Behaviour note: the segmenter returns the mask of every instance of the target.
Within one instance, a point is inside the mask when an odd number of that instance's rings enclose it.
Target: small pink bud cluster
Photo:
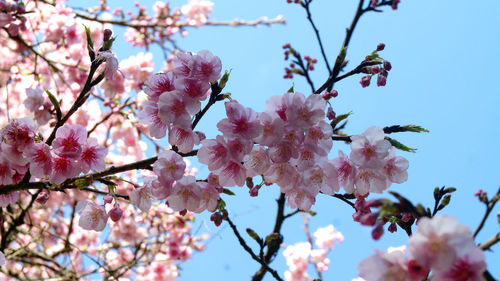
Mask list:
[[[400,2],[400,0],[392,0],[391,6],[393,10],[396,10],[398,6],[398,5]],[[376,8],[378,7],[379,3],[380,0],[371,0],[370,3],[371,7]]]
[[[305,55],[304,58],[304,59],[307,63],[306,65],[307,69],[311,71],[314,70],[314,64],[318,63],[317,62],[317,59],[313,58],[312,59],[309,55]]]
[[[286,2],[290,4],[291,3],[300,4],[301,2],[301,0],[286,0]]]
[[[370,75],[363,76],[360,81],[363,88],[368,87],[370,84],[372,76],[377,75],[377,86],[385,86],[386,84],[388,73],[392,68],[392,66],[390,62],[386,60],[383,60],[379,57],[378,52],[384,50],[386,44],[380,43],[377,47],[375,51],[372,52],[364,61],[370,61],[368,60],[375,61],[379,62],[382,66],[382,68],[378,65],[373,66],[365,68],[364,73],[368,73]]]
[[[325,91],[322,95],[326,102],[327,101],[331,99],[331,98],[335,98],[339,95],[338,94],[337,90],[332,90],[330,91]]]
[[[315,245],[319,248],[315,249],[310,243],[306,242],[297,243],[287,247],[283,253],[286,259],[286,262],[289,268],[285,273],[285,281],[297,281],[310,280],[307,271],[309,264],[314,265],[317,271],[324,272],[328,270],[328,266],[330,262],[330,259],[326,257],[336,244],[341,243],[344,239],[343,234],[334,229],[333,225],[330,225],[319,229],[314,233],[315,241]]]
[[[165,136],[168,129],[168,141],[172,146],[176,145],[180,152],[190,152],[195,144],[199,144],[199,135],[192,131],[191,126],[191,121],[193,116],[201,110],[201,102],[207,98],[207,92],[210,88],[210,83],[219,79],[222,66],[219,58],[212,55],[209,51],[203,50],[196,54],[188,53],[178,53],[173,61],[174,69],[172,72],[156,74],[144,83],[146,87],[145,91],[149,98],[143,105],[143,109],[139,114],[139,120],[149,126],[149,131],[151,136],[157,138],[161,138]]]
[[[390,248],[387,253],[379,251],[362,261],[358,267],[359,275],[367,281],[389,281],[404,280],[413,281],[425,279],[432,270],[432,280],[475,281],[483,280],[482,275],[486,268],[485,257],[483,251],[477,247],[473,240],[471,231],[468,227],[459,224],[455,218],[442,215],[431,218],[421,218],[418,223],[418,230],[410,237],[407,257],[405,253],[406,247]]]

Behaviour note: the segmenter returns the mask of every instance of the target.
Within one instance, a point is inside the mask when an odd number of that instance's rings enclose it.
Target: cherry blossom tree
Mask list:
[[[345,236],[331,224],[310,234],[309,225],[316,200],[320,195],[350,208],[353,220],[372,229],[371,239],[379,240],[386,229],[391,233],[402,229],[408,236],[408,245],[377,252],[359,263],[359,280],[495,280],[488,269],[483,251],[488,250],[500,240],[499,232],[487,241],[474,241],[498,201],[500,190],[491,197],[481,190],[475,194],[487,209],[475,232],[450,216],[439,214],[449,203],[455,187],[434,188],[434,206],[430,209],[395,192],[396,185],[407,181],[409,162],[403,154],[415,151],[397,140],[394,134],[404,132],[424,133],[428,131],[417,125],[366,126],[366,130],[350,135],[345,132],[350,113],[336,114],[332,101],[340,95],[334,86],[345,79],[360,79],[360,89],[370,86],[372,78],[380,88],[387,84],[392,65],[383,55],[385,45],[380,43],[354,68],[348,64],[347,53],[354,31],[361,17],[367,13],[397,11],[400,0],[360,0],[336,58],[329,58],[311,12],[311,0],[282,1],[304,10],[321,52],[320,60],[302,54],[288,42],[282,46],[286,62],[284,79],[304,78],[310,88],[290,88],[263,101],[266,110],[259,112],[238,102],[238,95],[223,91],[230,80],[231,67],[209,50],[183,51],[177,41],[179,36],[188,36],[189,29],[210,26],[268,26],[285,22],[282,17],[271,19],[216,21],[210,18],[214,3],[206,0],[190,0],[179,8],[161,0],[148,9],[136,2],[134,10],[115,9],[102,0],[98,6],[80,9],[63,0],[0,0],[0,88],[2,92],[0,144],[0,280],[175,280],[182,274],[180,265],[202,250],[208,237],[192,230],[196,214],[209,213],[214,226],[228,225],[242,248],[259,266],[251,280],[262,280],[266,274],[277,280],[312,280],[310,265],[320,281],[331,262],[328,255]],[[248,187],[248,197],[258,197],[262,187],[279,190],[274,230],[265,236],[250,228],[246,228],[247,236],[242,235],[226,202],[236,188]],[[141,52],[120,62],[113,51],[117,48],[116,36],[123,36],[129,44],[147,52],[152,46],[161,50],[164,64],[160,73],[154,73],[153,54]],[[303,218],[306,241],[286,246],[282,233],[283,221],[300,214]],[[215,104],[224,105],[225,113],[214,126],[218,131],[212,139],[198,125]],[[311,72],[323,64],[329,73],[317,88]],[[272,264],[281,248],[289,270],[279,273]],[[200,175],[193,159],[210,170],[208,175]],[[347,143],[350,151],[337,150],[333,143]],[[113,30],[125,28],[124,35]],[[257,249],[250,244],[250,240],[257,242]]]

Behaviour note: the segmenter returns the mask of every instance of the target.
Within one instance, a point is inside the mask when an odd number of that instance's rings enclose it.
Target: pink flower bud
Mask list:
[[[389,232],[393,233],[397,231],[397,228],[396,223],[393,222],[389,225],[388,230]]]
[[[377,86],[385,86],[386,84],[387,78],[387,74],[389,74],[385,71],[383,71],[378,75],[377,80]]]
[[[210,220],[213,221],[216,226],[220,226],[220,225],[222,222],[222,215],[221,215],[218,213],[214,213],[210,216]]]
[[[103,33],[103,41],[108,41],[110,40],[112,35],[112,31],[109,29],[105,29]]]
[[[378,213],[368,213],[361,216],[361,217],[359,221],[362,225],[372,226],[375,225],[376,222],[379,215]]]
[[[253,187],[249,189],[249,193],[251,197],[256,197],[258,196],[258,192],[259,190],[258,186],[254,187]]]
[[[404,222],[408,222],[412,217],[413,216],[409,213],[402,213],[401,216],[402,216],[401,220]]]
[[[123,215],[123,211],[119,206],[119,204],[115,204],[113,208],[110,210],[108,214],[112,221],[116,222],[121,219],[122,215]]]
[[[371,72],[375,74],[379,73],[380,71],[380,67],[376,66],[374,66],[371,68]]]
[[[379,240],[383,234],[384,231],[383,224],[380,222],[376,224],[374,229],[373,229],[371,234],[373,239],[375,240]]]
[[[366,75],[368,76],[363,76],[360,81],[360,83],[364,89],[370,85],[371,77],[370,75]]]
[[[109,194],[108,194],[103,197],[103,201],[107,204],[108,204],[112,203],[113,199],[113,196]]]
[[[377,46],[377,51],[381,51],[385,49],[385,44],[383,43],[379,43]]]
[[[390,71],[392,68],[392,66],[390,62],[385,60],[383,62],[383,66],[386,71]]]
[[[399,2],[400,4],[400,0],[393,0],[392,6],[391,6],[393,10],[396,10],[398,7]]]
[[[336,115],[332,108],[333,107],[329,107],[327,111],[327,117],[330,121],[331,120],[335,119]]]
[[[48,201],[49,197],[49,196],[48,192],[42,191],[44,192],[39,193],[36,199],[36,202],[40,204],[44,204]]]

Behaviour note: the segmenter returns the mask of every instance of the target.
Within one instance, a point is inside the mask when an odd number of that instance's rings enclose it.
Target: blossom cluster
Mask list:
[[[455,218],[443,215],[439,215],[432,218],[423,217],[419,220],[417,232],[410,236],[407,256],[405,256],[405,247],[395,248],[390,248],[388,252],[376,251],[375,255],[370,256],[361,262],[358,267],[360,277],[367,281],[410,281],[423,280],[431,272],[430,281],[482,281],[482,273],[486,270],[485,256],[483,252],[474,242],[471,230],[466,226],[460,225]]]
[[[0,184],[5,185],[17,183],[21,181],[29,169],[31,176],[38,178],[48,178],[51,183],[60,184],[65,180],[77,176],[82,172],[86,173],[90,170],[102,171],[105,167],[104,157],[108,150],[98,143],[94,138],[87,138],[87,130],[82,125],[64,125],[57,130],[55,138],[51,146],[41,142],[35,142],[36,129],[37,127],[31,116],[20,119],[13,119],[5,128],[0,131],[1,144],[0,149]],[[15,203],[18,197],[14,191],[14,194],[0,195],[0,206],[4,207],[10,203]]]
[[[207,51],[201,51],[195,54],[189,53],[178,53],[173,61],[174,68],[172,72],[156,74],[145,83],[146,87],[145,93],[150,97],[143,105],[144,109],[140,112],[139,117],[143,123],[149,125],[150,135],[156,138],[164,137],[168,130],[168,140],[171,145],[176,147],[179,152],[186,153],[191,151],[195,145],[199,144],[204,135],[198,132],[193,132],[191,122],[193,116],[201,110],[201,102],[207,98],[207,94],[212,82],[214,82],[220,77],[221,65],[220,59]],[[200,212],[206,209],[214,212],[222,189],[216,181],[198,182],[193,175],[184,175],[186,166],[182,157],[172,150],[165,150],[158,155],[158,159],[153,166],[153,170],[157,177],[148,179],[144,186],[133,191],[131,195],[131,201],[142,210],[146,212],[154,199],[166,199],[170,207],[176,211],[189,210],[195,212]]]
[[[332,250],[335,245],[342,242],[344,238],[342,234],[333,227],[333,225],[329,225],[329,226],[317,229],[317,231],[313,234],[315,238],[315,243],[318,248],[314,248],[309,242],[302,242],[287,246],[283,254],[285,256],[287,265],[290,269],[285,272],[285,281],[297,281],[310,280],[307,272],[309,264],[313,264],[318,272],[323,272],[328,270],[328,266],[331,260],[325,256]]]
[[[249,108],[244,107],[234,100],[225,103],[227,117],[216,125],[223,135],[212,139],[203,140],[198,155],[199,162],[206,164],[211,172],[217,175],[221,186],[243,186],[248,178],[260,175],[265,179],[259,186],[249,186],[250,193],[254,195],[262,185],[276,183],[288,198],[288,206],[308,211],[314,203],[316,195],[320,192],[331,196],[342,188],[348,193],[366,194],[370,192],[380,193],[392,184],[406,181],[408,164],[407,160],[395,155],[395,150],[384,137],[383,129],[375,127],[368,128],[364,134],[353,136],[351,146],[351,160],[340,150],[338,158],[329,161],[327,157],[332,147],[332,127],[325,120],[325,101],[321,95],[311,95],[306,98],[302,93],[287,93],[282,96],[274,96],[269,99],[266,105],[267,112],[258,113]]]

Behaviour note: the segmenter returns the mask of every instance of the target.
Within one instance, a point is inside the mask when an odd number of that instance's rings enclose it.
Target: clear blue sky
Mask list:
[[[403,133],[393,136],[408,146],[418,148],[417,154],[397,152],[410,161],[408,182],[398,185],[392,185],[391,189],[427,206],[433,204],[432,190],[436,186],[453,186],[458,188],[449,206],[443,213],[458,216],[460,222],[475,229],[485,209],[472,194],[480,187],[491,195],[500,186],[499,158],[500,132],[498,128],[500,97],[497,69],[500,64],[499,51],[500,36],[499,1],[489,0],[472,2],[444,0],[427,2],[402,0],[398,11],[393,11],[386,7],[383,14],[369,13],[361,19],[352,39],[347,56],[351,62],[347,68],[354,67],[381,42],[386,43],[386,50],[381,53],[393,66],[386,87],[371,86],[363,90],[359,84],[359,75],[336,84],[340,96],[334,100],[334,108],[338,114],[353,111],[346,130],[347,134],[358,134],[370,126],[417,124],[431,130],[428,134]],[[284,93],[291,85],[292,81],[282,79],[284,66],[282,44],[289,42],[300,52],[318,58],[319,62],[312,76],[317,87],[327,78],[312,30],[306,19],[304,10],[283,0],[273,1],[215,0],[213,20],[229,20],[236,18],[251,20],[263,16],[274,17],[280,14],[287,18],[287,25],[255,28],[207,27],[189,30],[189,35],[177,41],[182,48],[196,52],[206,48],[221,58],[224,69],[232,69],[231,78],[226,88],[240,103],[263,112],[266,98]],[[345,235],[345,241],[332,251],[330,269],[324,276],[324,280],[350,280],[357,277],[356,265],[376,249],[385,250],[389,245],[397,246],[407,244],[407,236],[400,230],[394,234],[386,233],[378,243],[371,240],[370,229],[353,222],[351,208],[337,200],[320,195],[312,209],[319,213],[311,221],[311,231],[331,223]],[[248,280],[259,267],[240,246],[227,224],[217,228],[209,221],[207,213],[197,217],[194,227],[200,234],[207,232],[212,236],[205,251],[195,254],[182,268],[180,280]],[[242,232],[249,226],[262,236],[272,231],[276,209],[274,199],[280,194],[277,187],[263,188],[258,198],[250,198],[246,188],[232,188],[238,196],[225,199],[234,221]],[[346,27],[350,25],[357,1],[315,0],[310,7],[323,39],[331,65],[341,46]],[[284,222],[285,245],[306,240],[300,215]],[[217,134],[215,124],[224,114],[222,102],[198,125],[212,138]],[[494,213],[476,242],[483,242],[499,230]],[[123,59],[139,51],[119,41],[115,46],[119,58]],[[495,277],[500,277],[499,256],[487,253],[489,268]],[[281,251],[271,266],[282,274],[287,269]],[[294,81],[296,91],[309,93],[309,86],[298,76]],[[335,142],[332,159],[339,148],[349,153],[348,146]],[[159,68],[163,63],[159,54],[155,65]],[[182,5],[185,1],[172,1],[171,5]],[[257,246],[244,232],[250,245]],[[208,170],[201,168],[200,175],[205,175]],[[274,280],[268,274],[265,280]],[[500,245],[492,248],[498,252]]]

